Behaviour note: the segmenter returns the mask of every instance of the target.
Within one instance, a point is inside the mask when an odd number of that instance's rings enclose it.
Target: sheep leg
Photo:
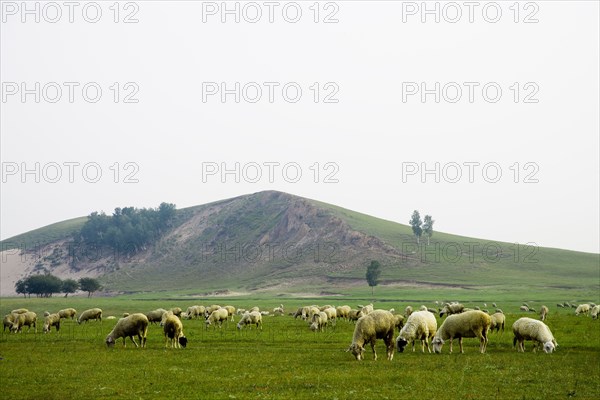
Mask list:
[[[459,340],[460,353],[463,354],[464,354],[463,345],[463,338],[461,337],[459,337],[458,342]]]
[[[452,345],[453,347],[453,339],[451,336],[449,343],[449,351],[451,355],[453,350],[453,349]]]
[[[377,360],[377,356],[375,348],[375,340],[372,340],[370,343],[372,348],[374,359],[375,360]]]
[[[136,347],[136,348],[139,347],[139,346],[135,340],[134,336],[131,336],[129,337]],[[124,340],[125,342],[125,339]]]

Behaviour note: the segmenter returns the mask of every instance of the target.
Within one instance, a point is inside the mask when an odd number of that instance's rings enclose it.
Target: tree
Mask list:
[[[62,280],[54,275],[48,274],[41,275],[34,275],[27,277],[24,281],[25,289],[28,294],[34,293],[38,297],[51,297],[53,293],[57,293],[61,292],[62,288]]]
[[[430,215],[426,215],[424,218],[423,228],[423,232],[427,238],[427,245],[431,244],[430,243],[430,239],[433,233],[433,225],[435,221],[434,221]]]
[[[416,209],[414,211],[409,222],[412,228],[413,233],[415,236],[417,240],[417,244],[421,243],[420,242],[420,238],[422,234],[423,230],[421,226],[422,226],[422,221],[419,213]]]
[[[65,297],[67,297],[69,293],[75,293],[79,288],[79,284],[76,280],[72,279],[65,279],[62,284],[62,292],[65,293]]]
[[[79,281],[79,286],[82,291],[84,291],[88,292],[88,297],[91,297],[91,294],[101,288],[100,282],[93,278],[86,277],[84,278],[80,278]]]
[[[379,277],[381,272],[380,269],[381,264],[377,261],[373,260],[367,268],[366,277],[366,279],[368,283],[372,290],[372,297],[374,292],[374,287],[378,285],[379,281]]]
[[[15,284],[15,290],[17,294],[23,294],[25,298],[26,297],[27,297],[28,292],[27,287],[27,283],[25,279],[19,279]]]

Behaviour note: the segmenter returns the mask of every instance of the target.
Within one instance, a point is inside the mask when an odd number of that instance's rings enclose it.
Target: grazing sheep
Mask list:
[[[335,308],[334,306],[330,305],[324,305],[326,306],[322,306],[318,307],[320,311],[324,311],[326,309],[331,308]]]
[[[433,308],[427,308],[427,312],[428,311],[433,314],[435,315],[440,311]]]
[[[590,310],[590,305],[588,304],[582,304],[576,307],[575,315],[583,314],[588,315],[588,314]]]
[[[325,309],[321,312],[324,312],[327,316],[328,317],[328,321],[333,321],[331,322],[335,323],[337,319],[337,312],[335,308],[331,307]]]
[[[571,304],[570,306],[569,302],[563,302],[563,306],[566,308],[571,308]]]
[[[428,311],[428,310],[427,306],[423,305],[421,305],[419,309],[419,311]]]
[[[413,309],[410,305],[405,308],[405,310],[404,314],[407,318],[412,314],[413,310]]]
[[[542,305],[540,309],[540,318],[542,321],[546,320],[549,310],[547,306],[543,305]]]
[[[376,339],[383,339],[387,350],[387,359],[391,361],[393,359],[394,351],[393,334],[394,336],[395,318],[389,311],[383,310],[375,310],[370,313],[359,318],[356,324],[351,345],[348,347],[347,351],[351,351],[357,361],[364,359],[365,344],[370,343],[373,353],[374,360],[378,359],[375,349]]]
[[[180,317],[182,313],[182,309],[179,307],[173,307],[175,308],[171,308],[169,311],[173,313],[175,316]]]
[[[563,304],[559,303],[558,303],[555,305],[559,308],[564,308]]]
[[[261,315],[265,316],[270,315],[270,312],[268,311],[260,311]]]
[[[336,307],[336,314],[338,318],[343,318],[341,319],[348,320],[349,318],[349,314],[351,310],[351,307],[347,305],[343,305],[343,306]]]
[[[499,308],[496,308],[495,311],[497,313],[503,313],[503,310]]]
[[[188,307],[188,308],[185,313],[185,314],[186,315],[182,314],[182,318],[187,319],[199,318],[199,317],[204,315],[205,310],[204,306],[193,305],[195,306]]]
[[[504,333],[505,321],[505,315],[502,313],[498,313],[498,312],[491,315],[491,322],[490,331],[496,330],[497,334],[500,330]]]
[[[427,311],[418,311],[411,314],[406,321],[404,326],[401,330],[399,335],[396,340],[396,345],[399,352],[403,352],[406,345],[410,342],[412,342],[412,350],[415,351],[415,340],[421,340],[422,344],[422,352],[424,352],[425,344],[427,344],[428,351],[431,352],[429,340],[433,338],[437,330],[437,322],[434,315]]]
[[[49,316],[50,314],[50,312],[49,311],[45,311],[43,315],[45,317]]]
[[[60,318],[65,318],[65,319],[69,318],[72,319],[76,318],[77,312],[74,308],[68,308],[60,310],[59,309],[58,315],[59,313]]]
[[[571,308],[577,309],[575,308],[579,307],[577,305],[573,303],[572,305],[571,303]]]
[[[122,316],[122,317],[126,317],[130,315],[130,313],[126,312],[124,312]]]
[[[187,339],[183,333],[183,325],[180,319],[173,313],[169,311],[170,312],[165,313],[165,317],[161,321],[165,338],[165,347],[168,347],[169,342],[171,344],[171,348],[185,348],[187,344]]]
[[[52,326],[54,326],[55,327],[57,332],[59,331],[60,327],[60,325],[61,317],[59,313],[54,313],[56,314],[51,314],[45,317],[43,328],[43,332],[46,333],[50,332]]]
[[[444,315],[451,315],[461,313],[465,311],[467,311],[466,310],[463,304],[457,303],[446,303],[443,308],[440,312],[439,315],[441,319]]]
[[[361,311],[359,310],[351,309],[348,315],[348,319],[351,321],[358,321],[359,318],[363,316]]]
[[[544,322],[525,317],[519,319],[511,326],[514,334],[513,347],[518,343],[519,344],[518,349],[519,352],[524,352],[524,340],[532,340],[534,343],[534,353],[536,350],[537,345],[543,346],[544,353],[552,353],[558,345],[549,328]]]
[[[156,323],[160,323],[163,317],[163,315],[168,311],[162,308],[158,308],[158,309],[153,310],[145,314],[149,322],[153,324]]]
[[[29,311],[24,313],[18,314],[12,314],[15,316],[12,327],[11,326],[11,331],[16,332],[21,332],[24,325],[28,326],[28,332],[33,324],[34,330],[37,334],[37,328],[36,324],[37,320],[37,314],[33,312]]]
[[[373,308],[373,304],[369,304],[365,306],[361,308],[361,310],[364,316],[370,313],[374,310]]]
[[[3,332],[5,331],[8,326],[9,330],[10,332],[17,314],[12,313],[8,313],[10,314],[5,315],[3,321]]]
[[[313,316],[314,315],[319,313],[320,312],[319,308],[315,306],[311,306],[307,315],[306,314],[306,319],[311,320]]]
[[[535,308],[531,307],[529,308],[529,312],[533,312],[533,313],[537,312]]]
[[[234,317],[236,310],[236,308],[230,305],[227,305],[222,307],[222,308],[226,309],[228,313],[229,320],[233,322],[234,321]]]
[[[328,323],[328,316],[326,312],[322,311],[321,310],[318,314],[314,314],[311,319],[310,329],[313,331],[323,331],[327,325]]]
[[[25,308],[21,308],[13,310],[12,309],[11,314],[22,314],[28,312],[29,310]]]
[[[600,307],[599,305],[595,305],[592,309],[590,313],[592,317],[592,319],[597,319],[600,312]]]
[[[472,338],[476,337],[480,339],[480,353],[485,353],[488,341],[487,334],[492,322],[489,315],[479,310],[474,310],[454,315],[449,315],[439,328],[432,342],[435,353],[440,353],[445,341],[450,340],[450,353],[452,353],[452,343],[454,338],[458,338],[461,353],[464,353],[463,348],[462,341],[464,337],[468,338]]]
[[[238,331],[239,330],[241,330],[244,326],[249,325],[256,325],[256,329],[260,328],[262,331],[262,314],[258,311],[253,311],[251,312],[247,312],[245,313],[237,324]]]
[[[219,305],[214,304],[210,306],[205,308],[205,318],[208,318],[212,313],[213,312],[221,308],[221,306]]]
[[[524,305],[520,306],[520,311],[527,312],[529,312],[529,307]]]
[[[123,318],[119,319],[112,331],[108,334],[105,340],[106,344],[109,348],[114,346],[118,338],[123,338],[123,347],[126,347],[126,337],[129,337],[136,347],[145,347],[146,343],[146,338],[149,322],[147,316],[141,313],[135,313]],[[137,336],[140,342],[140,346],[135,340],[133,336]]]
[[[395,308],[392,308],[388,310],[390,313],[394,314],[395,312]]]
[[[102,321],[102,310],[99,308],[91,308],[93,309],[84,310],[86,311],[82,312],[78,319],[78,324],[92,320],[97,320]]]
[[[260,308],[256,306],[252,307],[249,311],[250,312],[260,312]]]
[[[305,309],[305,307],[299,307],[293,315],[294,319],[296,319],[298,317],[302,317],[303,320],[303,313]]]
[[[260,312],[254,311],[252,312],[246,312],[238,323],[237,325],[237,329],[240,330],[246,325],[256,325],[257,330],[260,326],[261,331],[262,329],[262,316]]]
[[[283,304],[279,304],[281,305],[278,307],[273,308],[273,314],[276,315],[284,315],[285,313],[284,309]]]
[[[223,321],[227,321],[229,316],[228,310],[224,308],[221,308],[214,310],[206,320],[205,323],[207,328],[211,325],[218,324],[219,328],[221,328]]]
[[[481,311],[480,307],[476,306],[472,309],[474,310]]]

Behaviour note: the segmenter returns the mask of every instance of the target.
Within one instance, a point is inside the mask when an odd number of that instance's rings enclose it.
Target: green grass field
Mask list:
[[[396,353],[393,362],[386,361],[383,343],[378,341],[379,360],[373,361],[369,347],[365,361],[357,362],[346,350],[351,341],[354,325],[342,320],[322,333],[311,333],[306,322],[288,316],[264,317],[264,330],[247,329],[238,332],[233,322],[220,329],[205,329],[201,320],[184,321],[184,332],[189,340],[187,349],[165,349],[161,328],[157,324],[149,327],[147,349],[136,349],[129,341],[125,349],[118,341],[114,349],[107,349],[103,340],[117,321],[107,320],[80,325],[73,321],[63,322],[60,333],[41,334],[42,321],[36,335],[33,331],[16,334],[3,333],[0,337],[0,378],[3,398],[20,399],[110,398],[137,399],[161,398],[222,399],[264,398],[269,399],[311,398],[342,399],[544,399],[596,399],[600,397],[600,321],[583,316],[576,317],[573,309],[558,309],[554,303],[547,303],[551,311],[548,323],[560,345],[554,354],[532,353],[530,342],[524,355],[513,349],[510,325],[521,316],[538,316],[518,312],[519,302],[498,303],[507,315],[507,328],[503,334],[491,333],[487,354],[479,354],[477,339],[465,339],[465,354],[448,354],[448,346],[444,347],[443,354]],[[363,297],[304,299],[266,297],[194,299],[165,294],[162,299],[150,295],[107,298],[62,298],[39,299],[5,298],[0,300],[0,312],[4,315],[14,308],[25,307],[37,313],[40,321],[45,310],[53,312],[71,305],[79,311],[97,306],[103,309],[105,318],[110,315],[120,316],[124,312],[145,312],[161,307],[219,304],[247,308],[257,305],[266,310],[283,303],[287,312],[309,304],[355,305],[369,302]],[[375,308],[403,310],[407,303],[388,298],[386,302],[376,301]],[[416,301],[409,304],[418,307],[421,303]]]

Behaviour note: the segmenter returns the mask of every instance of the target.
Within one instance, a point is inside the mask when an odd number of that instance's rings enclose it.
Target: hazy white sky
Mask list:
[[[0,235],[2,239],[58,221],[123,206],[154,207],[165,200],[181,208],[268,189],[280,190],[406,224],[414,208],[434,217],[435,230],[482,238],[599,253],[599,2],[591,1],[476,2],[419,2],[366,1],[302,2],[177,2],[147,1],[125,2],[1,2],[1,147],[2,175]]]

